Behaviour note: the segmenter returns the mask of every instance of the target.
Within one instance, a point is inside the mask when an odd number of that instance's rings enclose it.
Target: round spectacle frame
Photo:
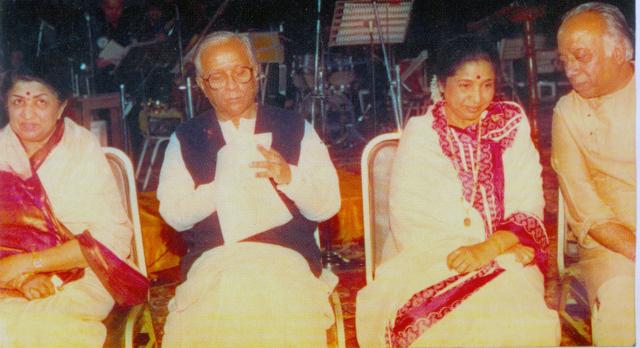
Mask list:
[[[227,85],[228,79],[229,74],[221,71],[219,72],[215,72],[207,76],[202,78],[208,87],[214,90],[218,90],[223,88]],[[241,84],[245,84],[249,82],[253,79],[253,68],[248,66],[240,66],[234,68],[230,71],[230,75],[233,80],[237,83]]]

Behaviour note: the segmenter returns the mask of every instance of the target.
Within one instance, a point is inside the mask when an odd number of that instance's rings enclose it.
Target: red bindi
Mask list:
[[[30,96],[28,95],[32,94],[28,91],[27,90],[26,95]]]
[[[479,79],[482,77],[480,75],[476,75],[476,79],[480,80]]]

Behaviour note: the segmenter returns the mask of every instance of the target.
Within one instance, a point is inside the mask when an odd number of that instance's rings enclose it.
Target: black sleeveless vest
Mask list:
[[[215,176],[217,153],[226,144],[214,111],[210,110],[180,125],[175,132],[180,143],[183,160],[194,181],[196,187],[213,181]],[[289,210],[293,217],[289,222],[248,238],[242,241],[269,243],[289,248],[298,252],[306,259],[314,275],[319,276],[321,272],[321,253],[313,235],[318,223],[306,219],[291,200],[280,191],[276,191]],[[300,154],[301,141],[304,135],[305,122],[303,118],[293,112],[266,105],[258,107],[255,130],[255,134],[272,132],[272,148],[279,152],[289,164],[297,165]],[[189,251],[181,260],[181,271],[184,278],[194,261],[205,251],[224,244],[217,213],[215,212],[203,220],[195,224],[191,230],[181,233]]]

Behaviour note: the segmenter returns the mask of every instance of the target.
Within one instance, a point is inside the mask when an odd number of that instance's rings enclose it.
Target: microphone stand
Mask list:
[[[390,69],[390,66],[384,39],[381,28],[379,16],[378,12],[377,1],[373,0],[372,2],[375,18],[377,30],[378,37],[380,41],[384,59],[384,64],[387,77],[390,84],[389,88],[394,114],[397,130],[401,130],[402,111],[397,98],[396,91],[394,86],[396,83],[392,77]]]
[[[320,70],[320,43],[321,21],[321,0],[317,0],[317,10],[315,43],[314,66],[314,87],[311,100],[311,123],[315,128],[316,124],[316,101],[319,101],[320,110],[321,138],[325,139],[325,126],[324,117],[325,111],[323,86],[322,82],[323,78],[322,72]]]
[[[186,113],[187,119],[193,118],[193,103],[191,87],[191,82],[190,77],[186,76],[186,82],[185,80],[184,61],[182,42],[181,22],[181,18],[178,5],[176,3],[175,7],[176,15],[176,25],[178,44],[179,61],[180,81],[181,81],[185,81],[185,86],[186,91],[185,96]]]
[[[373,28],[373,24],[370,20],[368,23],[370,38],[370,60],[369,65],[370,63],[371,83],[371,91],[373,118],[373,122],[374,134],[377,134],[377,108],[376,95],[375,72],[375,61]]]
[[[311,123],[315,128],[316,122],[316,102],[319,102],[319,122],[321,122],[321,138],[325,140],[326,132],[326,120],[325,99],[323,83],[323,71],[321,71],[321,49],[320,44],[321,22],[321,0],[317,0],[317,10],[315,43],[314,76],[314,88],[311,97]],[[324,249],[322,253],[322,264],[329,269],[339,266],[347,261],[335,252],[332,247],[332,235],[327,231],[324,235]]]
[[[84,14],[85,21],[86,21],[89,46],[89,71],[90,73],[88,77],[85,77],[86,80],[87,96],[91,96],[94,88],[93,84],[95,79],[95,55],[93,43],[94,43],[93,34],[91,23],[91,15],[87,10]]]

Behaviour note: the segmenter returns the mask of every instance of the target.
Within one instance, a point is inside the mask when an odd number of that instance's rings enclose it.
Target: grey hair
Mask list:
[[[242,43],[246,50],[247,55],[251,63],[254,68],[254,72],[258,74],[260,66],[257,62],[255,52],[248,35],[243,35],[227,31],[217,31],[207,35],[199,45],[195,53],[195,57],[194,62],[197,74],[200,75],[202,71],[201,55],[207,47],[223,42],[235,39],[239,40]]]
[[[560,31],[566,21],[575,16],[587,12],[594,12],[600,15],[603,19],[607,28],[603,40],[606,55],[611,55],[615,46],[616,39],[621,39],[625,49],[625,58],[629,61],[633,60],[634,52],[630,29],[624,16],[618,8],[609,4],[598,2],[589,2],[580,5],[572,9],[563,16]]]

